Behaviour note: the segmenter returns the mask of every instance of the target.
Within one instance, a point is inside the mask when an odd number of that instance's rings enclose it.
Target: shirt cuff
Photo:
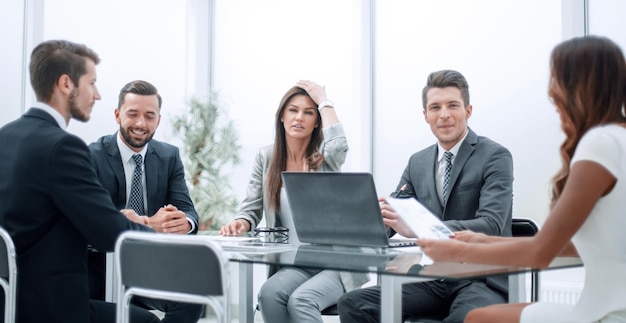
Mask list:
[[[195,222],[191,220],[191,219],[187,217],[188,218],[186,218],[189,223],[191,228],[189,232],[188,230],[188,234],[193,232],[195,228]]]

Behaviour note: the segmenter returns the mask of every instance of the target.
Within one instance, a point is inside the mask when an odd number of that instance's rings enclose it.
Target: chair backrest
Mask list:
[[[532,219],[524,218],[512,218],[512,236],[516,237],[533,236],[537,233],[539,229],[536,223]]]
[[[539,231],[539,227],[532,219],[526,218],[512,218],[512,237],[530,237],[535,235]],[[539,282],[539,271],[533,271],[530,273],[531,281],[530,301],[535,302],[539,300],[539,291],[540,287]]]
[[[12,239],[8,232],[4,228],[0,227],[0,286],[2,287],[4,295],[4,323],[11,323],[15,321],[16,302],[17,282],[17,276],[16,253],[14,244]]]
[[[228,269],[226,267],[228,263],[220,246],[202,236],[164,234],[137,232],[124,232],[118,239],[115,248],[115,261],[118,278],[118,317],[122,318],[123,322],[127,322],[127,310],[132,295],[139,295],[147,297],[191,303],[207,304],[212,306],[219,320],[225,322],[230,322],[230,306]]]

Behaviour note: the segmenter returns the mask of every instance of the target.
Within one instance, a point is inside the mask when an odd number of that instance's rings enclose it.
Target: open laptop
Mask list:
[[[372,175],[368,173],[314,172],[283,172],[282,177],[299,241],[303,243],[331,245],[365,246],[374,247],[394,247],[415,245],[415,239],[389,239],[383,222],[377,195]]]

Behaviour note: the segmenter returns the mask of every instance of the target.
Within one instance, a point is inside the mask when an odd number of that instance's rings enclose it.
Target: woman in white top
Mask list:
[[[551,57],[551,78],[549,94],[557,109],[566,138],[561,146],[562,167],[553,179],[552,202],[550,213],[537,236],[525,238],[511,238],[493,237],[471,232],[460,232],[452,239],[443,241],[417,240],[423,251],[435,261],[454,261],[545,268],[557,255],[572,256],[579,255],[585,266],[586,273],[584,288],[576,305],[534,303],[493,305],[470,312],[465,322],[626,322],[626,256],[626,235],[622,232],[626,226],[626,215],[623,202],[626,195],[626,112],[624,106],[626,99],[626,65],[623,53],[615,43],[604,37],[587,36],[564,41],[553,50]]]
[[[336,114],[333,103],[328,100],[324,87],[310,81],[300,81],[284,95],[276,112],[275,127],[276,136],[274,143],[259,150],[248,186],[247,194],[235,219],[221,228],[220,235],[238,235],[256,228],[264,215],[268,227],[290,226],[290,243],[295,235],[281,177],[282,171],[340,171],[348,150],[348,146],[344,130]],[[347,291],[357,288],[370,279],[365,273],[347,273],[328,270],[314,270],[283,267],[266,281],[260,290],[258,298],[262,316],[265,322],[322,322],[321,310],[336,303],[339,297]]]

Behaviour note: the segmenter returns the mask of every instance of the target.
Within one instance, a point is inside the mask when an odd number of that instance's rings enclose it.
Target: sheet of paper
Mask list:
[[[257,241],[260,239],[256,237],[246,236],[231,236],[211,235],[207,235],[206,237],[211,240],[213,240],[223,242],[240,242]]]
[[[449,239],[454,233],[432,213],[414,198],[396,198],[388,197],[384,199],[399,215],[404,222],[413,232],[418,238],[435,239]]]

